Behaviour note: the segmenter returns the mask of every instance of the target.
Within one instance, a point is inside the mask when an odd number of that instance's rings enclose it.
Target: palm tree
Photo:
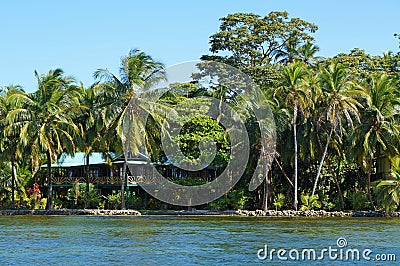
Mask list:
[[[140,148],[153,139],[151,134],[147,134],[146,124],[137,117],[146,114],[151,114],[156,119],[157,115],[154,111],[155,107],[161,107],[160,103],[150,101],[146,92],[153,84],[165,79],[164,68],[163,64],[154,60],[143,52],[133,48],[127,55],[121,58],[120,76],[119,78],[106,69],[100,69],[95,72],[94,76],[97,82],[94,86],[95,93],[99,96],[100,101],[103,102],[103,119],[108,128],[115,130],[123,142],[125,137],[123,130],[123,125],[125,114],[129,114],[132,117],[130,130],[134,130],[130,134],[130,150],[134,155],[138,155]],[[123,175],[121,185],[121,209],[125,208],[124,198],[126,163],[125,161],[123,169]],[[161,121],[158,118],[153,121]],[[131,100],[132,104],[128,105]]]
[[[317,61],[322,59],[322,57],[316,55],[319,51],[320,50],[319,47],[311,42],[307,41],[306,43],[298,47],[297,52],[297,60],[301,61],[307,64],[308,65],[314,66],[317,62]]]
[[[303,62],[308,65],[314,66],[318,60],[323,59],[315,54],[319,52],[319,47],[310,41],[308,41],[302,44],[302,41],[297,39],[289,39],[283,49],[279,50],[275,53],[275,59],[279,65],[280,64],[286,65],[295,62]]]
[[[293,206],[296,211],[298,207],[298,185],[297,160],[298,156],[297,137],[297,130],[298,116],[299,112],[305,117],[307,116],[307,112],[310,107],[310,92],[305,86],[304,80],[307,73],[307,70],[304,64],[300,62],[296,62],[286,66],[282,68],[283,78],[281,85],[275,93],[275,96],[280,95],[284,101],[287,108],[292,110],[293,115],[291,123],[293,129],[294,151],[294,201]]]
[[[17,132],[12,132],[5,130],[8,126],[6,119],[9,112],[18,108],[18,106],[16,102],[12,100],[12,95],[18,93],[24,94],[20,86],[6,86],[1,89],[0,102],[0,131],[3,133],[0,139],[0,151],[2,152],[2,156],[9,160],[11,164],[11,192],[12,208],[16,207],[15,206],[15,186],[17,178],[17,174],[16,165],[17,160],[20,156],[20,148],[18,144],[19,138]]]
[[[301,41],[299,39],[295,38],[289,38],[283,47],[275,52],[274,57],[275,61],[279,64],[287,65],[291,63],[295,62],[298,57],[298,49],[300,46]]]
[[[359,116],[358,108],[363,106],[358,101],[356,97],[363,93],[361,91],[354,83],[346,72],[345,68],[336,62],[334,62],[326,67],[323,67],[320,71],[320,85],[322,90],[321,101],[323,108],[322,116],[324,116],[327,123],[330,128],[318,168],[312,192],[312,196],[314,195],[323,165],[333,133],[337,132],[341,134],[343,130],[342,119],[346,120],[349,126],[353,127],[353,120],[352,115],[358,122],[360,121]]]
[[[95,94],[93,88],[85,88],[82,83],[79,88],[80,93],[80,97],[79,102],[83,112],[76,120],[75,123],[80,126],[83,133],[78,142],[79,149],[85,153],[85,167],[86,191],[85,208],[89,208],[89,196],[90,174],[90,155],[95,151],[103,150],[103,147],[105,152],[107,150],[104,146],[105,134],[105,130],[106,128],[102,120],[101,111],[98,107],[99,103]]]
[[[47,174],[46,174],[48,190],[47,197],[47,205],[49,209],[53,209],[52,194],[52,187],[51,164],[61,152],[74,153],[76,148],[75,141],[80,133],[79,129],[75,124],[73,120],[80,111],[78,99],[79,95],[76,86],[72,86],[74,79],[66,77],[60,68],[55,70],[51,70],[46,74],[39,75],[35,70],[35,74],[38,85],[38,90],[32,94],[17,93],[12,96],[13,100],[21,104],[20,108],[10,111],[6,120],[10,125],[8,130],[15,133],[19,129],[20,138],[22,143],[25,147],[30,146],[33,161],[38,165],[42,154],[46,153]]]
[[[372,198],[371,189],[371,176],[373,168],[373,162],[377,160],[378,169],[383,172],[390,172],[390,160],[400,153],[400,131],[399,127],[400,117],[400,102],[399,95],[394,82],[388,75],[374,74],[365,85],[365,91],[368,96],[368,100],[367,107],[362,114],[362,122],[353,132],[349,138],[351,144],[353,148],[353,156],[358,159],[361,165],[367,171],[367,190],[372,208],[375,208]]]
[[[378,199],[382,202],[388,212],[393,205],[397,206],[397,209],[400,205],[400,174],[396,172],[397,173],[394,173],[395,178],[390,180],[382,180],[376,183],[377,195]]]

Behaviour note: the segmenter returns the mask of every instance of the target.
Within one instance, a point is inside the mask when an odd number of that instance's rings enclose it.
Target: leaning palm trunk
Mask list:
[[[48,209],[51,210],[53,209],[52,192],[52,185],[51,168],[51,156],[50,151],[47,151],[47,178],[48,188],[47,203]]]
[[[312,196],[314,196],[316,189],[319,178],[322,168],[327,152],[329,144],[333,131],[333,126],[332,126],[326,143],[324,149],[321,160],[318,167],[316,178],[314,183],[312,192]]]
[[[298,206],[298,185],[297,166],[297,152],[298,154],[297,147],[297,124],[296,126],[297,118],[297,104],[296,102],[294,108],[293,123],[293,127],[294,147],[294,200],[293,207],[297,212]]]

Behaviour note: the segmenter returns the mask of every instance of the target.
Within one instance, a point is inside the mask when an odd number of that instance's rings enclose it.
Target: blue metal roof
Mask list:
[[[86,166],[86,154],[82,152],[78,152],[73,155],[68,155],[65,153],[62,154],[56,163],[51,165],[52,168],[73,167]],[[117,153],[113,153],[109,152],[106,157],[103,153],[97,152],[92,152],[89,157],[89,165],[96,165],[107,164],[107,158],[114,163],[124,163],[122,156],[124,156]],[[138,158],[129,158],[128,161],[129,164],[145,164],[149,158],[145,155],[140,152]],[[43,165],[40,167],[47,167],[47,165]]]
[[[52,167],[65,167],[80,166],[84,166],[86,163],[86,154],[82,152],[77,152],[79,153],[76,153],[72,156],[66,154],[62,154],[56,164],[52,165]],[[103,157],[102,153],[98,153],[94,152],[95,153],[91,153],[89,157],[89,161],[90,165],[101,164],[106,164],[106,160]]]

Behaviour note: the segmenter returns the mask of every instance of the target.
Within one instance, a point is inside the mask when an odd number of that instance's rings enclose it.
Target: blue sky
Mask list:
[[[209,45],[209,36],[218,31],[219,19],[230,13],[249,12],[265,15],[272,11],[288,11],[291,17],[298,17],[318,25],[319,29],[315,36],[316,42],[320,47],[320,55],[328,57],[333,56],[340,52],[346,52],[355,47],[361,48],[372,54],[381,54],[387,50],[398,51],[398,42],[393,38],[393,33],[400,32],[400,24],[397,17],[400,10],[399,0],[375,1],[368,0],[362,1],[349,0],[325,1],[272,0],[256,1],[243,0],[227,1],[218,0],[186,1],[165,0],[129,1],[74,0],[50,1],[45,0],[29,1],[0,1],[0,85],[21,84],[26,91],[36,91],[36,82],[33,74],[35,69],[41,74],[58,67],[63,69],[66,74],[74,77],[89,87],[93,82],[93,72],[99,68],[107,68],[117,74],[121,56],[125,55],[132,48],[137,48],[146,52],[167,66],[186,61],[196,60],[202,55],[208,53]]]

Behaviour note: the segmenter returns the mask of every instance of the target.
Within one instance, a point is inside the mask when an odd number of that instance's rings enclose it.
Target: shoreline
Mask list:
[[[138,211],[134,210],[112,210],[90,209],[58,209],[54,210],[0,210],[0,216],[26,215],[55,215],[66,216],[73,215],[94,216],[103,216],[122,215],[139,216],[142,214]]]
[[[387,213],[384,211],[328,211],[321,210],[317,211],[312,210],[304,211],[285,210],[281,211],[269,210],[265,211],[261,210],[250,211],[246,210],[229,210],[225,211],[209,210],[181,210],[177,211],[169,210],[165,211],[149,210],[137,211],[139,210],[115,210],[93,209],[58,209],[56,210],[0,210],[0,216],[29,215],[51,215],[68,216],[72,215],[89,216],[167,216],[165,215],[174,216],[236,216],[259,217],[302,217],[316,218],[339,217],[400,217],[400,212],[391,212]]]

